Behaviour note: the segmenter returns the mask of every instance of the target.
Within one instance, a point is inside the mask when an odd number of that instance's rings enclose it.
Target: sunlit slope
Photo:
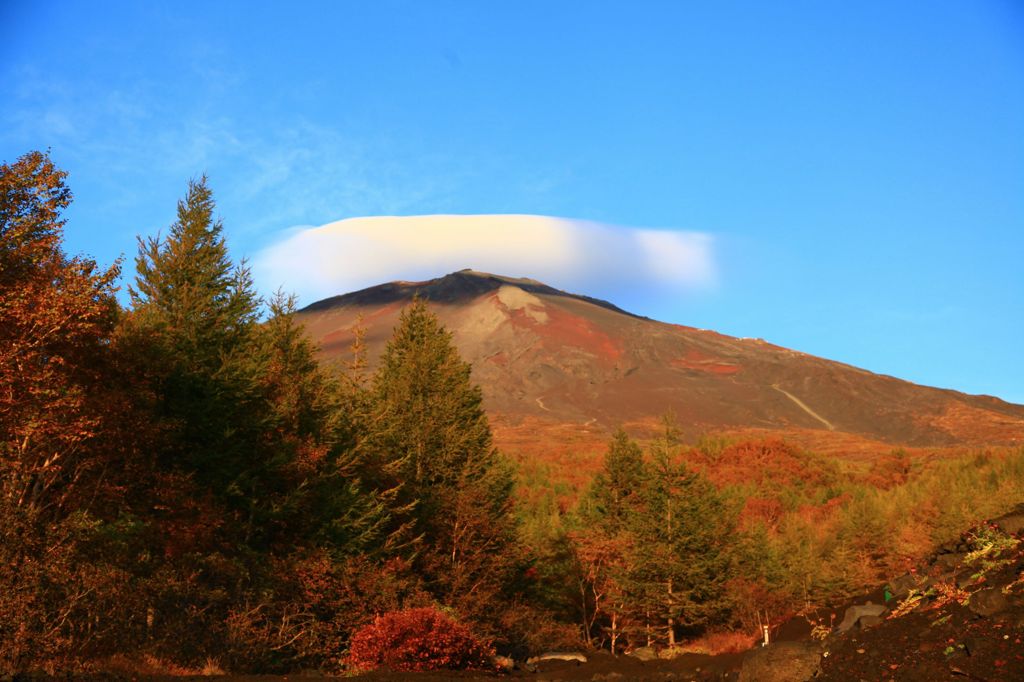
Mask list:
[[[472,363],[475,381],[482,385],[488,410],[506,422],[529,417],[544,421],[608,427],[673,411],[679,423],[699,432],[741,428],[817,430],[909,445],[947,445],[963,443],[1024,443],[1024,407],[996,399],[923,386],[776,346],[757,339],[743,339],[634,316],[604,301],[563,292],[533,280],[509,278],[466,270],[425,282],[394,282],[313,303],[298,314],[311,336],[321,344],[324,359],[348,358],[357,326],[363,325],[371,368],[390,335],[403,306],[416,294],[429,300],[445,325],[451,330],[462,355]]]

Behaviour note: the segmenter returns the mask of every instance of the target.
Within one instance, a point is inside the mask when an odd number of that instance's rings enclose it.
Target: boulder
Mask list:
[[[991,587],[979,591],[971,595],[968,607],[972,612],[980,616],[987,617],[992,616],[1010,609],[1010,603],[999,587]]]
[[[918,577],[910,572],[892,580],[889,585],[890,591],[893,597],[899,599],[905,598],[909,594],[910,590],[917,588],[920,581]]]
[[[822,653],[817,644],[809,642],[782,642],[752,650],[744,659],[739,677],[739,682],[805,682],[812,679],[819,672]]]
[[[658,653],[651,647],[640,647],[626,654],[642,661],[650,661],[658,659]]]
[[[846,632],[855,626],[864,617],[879,617],[888,609],[883,605],[876,605],[869,601],[863,605],[855,605],[848,608],[844,614],[844,618],[837,628],[837,632]]]

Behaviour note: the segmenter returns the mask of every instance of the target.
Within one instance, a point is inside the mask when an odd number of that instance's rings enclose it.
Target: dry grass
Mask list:
[[[743,652],[753,647],[758,640],[758,635],[745,632],[723,631],[708,633],[699,638],[684,643],[680,648],[682,653],[696,653],[714,655]]]
[[[94,665],[95,672],[110,675],[136,677],[143,676],[220,676],[226,674],[217,660],[209,657],[201,667],[187,667],[163,660],[149,654],[135,655],[119,654],[114,655],[103,661]]]

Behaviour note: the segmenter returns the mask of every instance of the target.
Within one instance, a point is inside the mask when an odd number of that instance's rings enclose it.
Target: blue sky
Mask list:
[[[768,341],[918,382],[1024,401],[1024,4],[1010,0],[899,2],[469,2],[51,2],[0,0],[0,159],[11,161],[27,150],[46,147],[67,171],[77,200],[69,213],[67,247],[106,262],[135,252],[135,237],[167,227],[189,177],[208,172],[234,254],[259,260],[305,229],[359,216],[439,214],[530,214],[568,218],[596,242],[606,229],[646,228],[709,239],[715,275],[697,286],[660,286],[656,277],[627,275],[646,266],[625,254],[605,282],[593,276],[609,260],[548,277],[554,285],[596,295],[648,316]],[[398,260],[381,267],[382,277],[406,262]],[[339,253],[339,270],[359,255]],[[581,251],[580,260],[602,251],[599,246]],[[265,292],[282,283],[258,280]]]

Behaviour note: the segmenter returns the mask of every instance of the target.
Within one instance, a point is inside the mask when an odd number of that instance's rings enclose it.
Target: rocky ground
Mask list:
[[[818,680],[904,680],[912,682],[952,679],[977,680],[1024,680],[1024,545],[1019,538],[1024,527],[1024,507],[994,522],[993,527],[965,535],[960,541],[943,548],[896,603],[879,625],[850,631],[847,635],[825,641]]]

